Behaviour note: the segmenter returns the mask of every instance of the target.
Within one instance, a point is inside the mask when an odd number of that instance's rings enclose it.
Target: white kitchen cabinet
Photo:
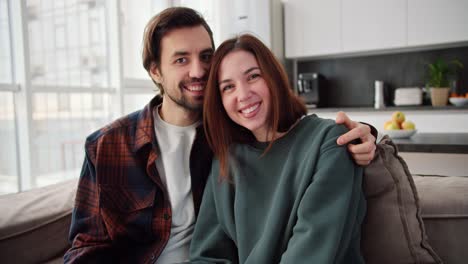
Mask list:
[[[340,10],[341,0],[331,0],[327,1],[317,0],[289,0],[284,2],[285,44],[285,54],[287,58],[304,57],[328,54],[334,54],[341,51],[341,15]]]
[[[368,54],[376,54],[380,51],[417,50],[429,46],[436,46],[440,47],[458,45],[468,42],[468,0],[335,0],[327,1],[313,0],[284,0],[285,46],[285,54],[287,58],[299,59],[329,56]]]
[[[354,0],[352,1],[342,1],[342,52],[369,51],[374,50],[396,48],[404,47],[407,43],[406,34],[406,8],[407,0]]]
[[[408,45],[412,46],[417,45],[428,45],[468,41],[468,0],[408,0]]]

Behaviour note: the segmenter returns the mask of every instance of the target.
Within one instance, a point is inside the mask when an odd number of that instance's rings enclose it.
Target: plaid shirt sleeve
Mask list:
[[[72,246],[64,256],[64,263],[102,263],[112,261],[113,257],[111,247],[111,241],[105,226],[99,212],[99,199],[95,168],[87,152],[86,154],[81,173],[76,196],[75,205],[72,215],[72,220],[69,238]]]

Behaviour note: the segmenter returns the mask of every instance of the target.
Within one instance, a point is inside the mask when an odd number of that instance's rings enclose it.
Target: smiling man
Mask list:
[[[65,263],[176,263],[188,260],[189,246],[207,178],[211,166],[212,153],[207,144],[201,122],[204,90],[214,49],[212,32],[201,15],[189,8],[177,7],[164,10],[150,20],[145,30],[143,57],[143,65],[161,92],[141,110],[121,118],[90,135],[85,144],[85,159],[80,177],[70,232],[71,247],[64,257]],[[349,148],[357,163],[366,164],[373,158],[375,146],[369,127],[352,121],[341,113],[337,118],[352,130],[342,136],[339,143],[343,144],[360,137],[363,144],[353,145]]]

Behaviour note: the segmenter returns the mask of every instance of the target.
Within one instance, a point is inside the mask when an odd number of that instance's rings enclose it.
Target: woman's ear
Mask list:
[[[161,84],[163,80],[162,74],[161,73],[157,65],[153,63],[150,69],[150,74],[152,78],[156,83]]]

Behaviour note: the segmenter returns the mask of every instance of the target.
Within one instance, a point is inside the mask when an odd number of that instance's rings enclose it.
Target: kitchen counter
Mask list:
[[[397,146],[400,152],[414,152],[437,153],[468,154],[468,133],[417,133],[409,139],[393,139],[393,141]]]
[[[464,112],[468,112],[468,106],[458,106],[448,105],[446,106],[435,107],[431,106],[391,106],[378,109],[371,107],[366,106],[360,107],[342,107],[318,108],[307,106],[308,112],[311,113],[336,112],[340,111],[349,112],[385,112],[390,111],[388,112],[399,111],[449,111]]]

